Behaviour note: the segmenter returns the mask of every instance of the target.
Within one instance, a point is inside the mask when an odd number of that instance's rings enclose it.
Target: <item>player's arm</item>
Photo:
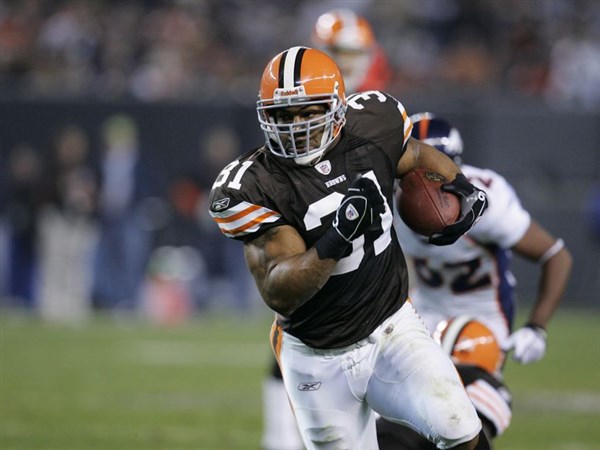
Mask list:
[[[246,261],[264,301],[270,308],[287,317],[316,294],[319,289],[327,282],[337,261],[333,259],[320,259],[315,248],[307,249],[304,241],[297,231],[291,226],[284,225],[269,230],[257,238],[246,243],[244,249]]]
[[[433,147],[411,137],[407,141],[405,151],[399,161],[397,168],[397,176],[401,177],[409,171],[416,168],[425,168],[436,172],[444,176],[449,182],[441,186],[443,190],[458,196],[461,204],[461,213],[456,223],[448,226],[440,233],[433,234],[428,241],[435,245],[449,245],[453,243],[471,228],[480,218],[487,207],[487,198],[485,193],[469,182],[456,164],[447,156]]]
[[[514,252],[528,259],[541,265],[541,273],[538,288],[537,298],[529,317],[529,323],[545,328],[554,312],[558,306],[564,293],[570,273],[572,264],[572,257],[569,251],[564,245],[563,241],[551,235],[544,227],[532,220],[530,225],[525,234],[512,248]]]
[[[264,300],[269,307],[285,316],[289,315],[315,295],[329,279],[337,262],[351,251],[353,240],[361,236],[374,221],[379,220],[380,214],[384,212],[384,200],[374,182],[369,178],[359,176],[351,185],[336,211],[333,222],[311,248],[307,249],[304,241],[296,229],[288,225],[284,225],[268,230],[262,235],[245,245],[245,258]]]
[[[442,175],[449,180],[454,180],[457,174],[461,173],[460,168],[447,156],[433,147],[418,140],[411,137],[407,140],[406,150],[399,161],[397,169],[397,176],[401,178],[404,174],[413,169],[418,168],[426,168],[434,171]]]
[[[521,328],[511,334],[503,346],[504,351],[513,350],[513,358],[521,363],[526,364],[539,360],[544,356],[546,347],[546,327],[559,304],[566,288],[572,265],[572,256],[561,239],[557,239],[538,223],[533,220],[524,235],[512,248],[514,252],[541,265],[541,270],[536,300],[529,316],[528,322]]]

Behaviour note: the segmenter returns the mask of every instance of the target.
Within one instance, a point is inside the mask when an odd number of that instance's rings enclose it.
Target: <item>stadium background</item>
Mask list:
[[[268,315],[246,274],[239,245],[221,237],[206,215],[206,193],[219,170],[233,156],[261,144],[254,106],[261,70],[272,55],[291,45],[310,44],[310,31],[318,14],[334,7],[351,7],[369,18],[396,71],[389,91],[401,100],[410,113],[429,109],[450,118],[461,131],[465,144],[465,162],[498,170],[514,185],[527,209],[546,227],[564,239],[575,257],[572,277],[560,312],[552,325],[562,341],[586,347],[568,348],[551,339],[549,360],[537,368],[513,368],[525,385],[516,384],[517,395],[536,388],[536,376],[549,380],[563,376],[573,384],[543,386],[577,398],[598,399],[598,332],[592,330],[600,309],[600,4],[592,0],[468,1],[277,1],[273,0],[203,1],[108,1],[0,0],[0,295],[2,310],[2,448],[69,448],[65,441],[46,446],[40,442],[56,435],[45,421],[55,414],[29,398],[35,393],[42,401],[55,402],[58,391],[68,399],[92,389],[84,385],[65,386],[85,348],[71,347],[84,334],[101,354],[110,353],[100,336],[139,340],[169,340],[208,343],[204,351],[237,347],[238,341],[223,330],[232,327],[255,348],[244,359],[236,351],[224,352],[239,363],[215,365],[247,375],[247,385],[226,385],[237,400],[211,400],[214,414],[235,415],[235,403],[249,398],[240,408],[248,414],[227,428],[208,438],[206,434],[188,436],[190,443],[155,424],[165,441],[152,443],[132,432],[130,441],[81,440],[71,448],[255,448],[260,430],[259,382],[267,358],[260,344]],[[95,255],[108,233],[111,211],[102,201],[107,123],[116,118],[138,130],[139,160],[146,169],[135,179],[137,198],[124,209],[122,219],[133,227],[118,223],[110,231],[142,242],[133,291],[135,295],[110,290],[119,272],[129,273],[128,258],[115,257],[130,247],[108,249],[103,263]],[[80,162],[91,207],[68,207],[71,196],[80,198],[81,183],[64,190],[56,157],[60,134],[75,128],[82,134],[86,157]],[[514,265],[522,314],[532,300],[537,285],[535,264],[517,260]],[[190,399],[181,410],[168,402],[167,409],[190,413],[182,422],[209,431],[213,416],[199,416]],[[599,436],[540,444],[540,448],[588,449]],[[578,416],[580,427],[598,419],[599,410],[582,400],[584,413],[558,410],[557,417]],[[581,354],[595,352],[580,369],[592,378],[560,369],[579,366],[565,354],[551,356],[554,349]],[[191,377],[202,363],[177,365],[177,377]],[[49,246],[47,241],[69,243],[74,235],[85,237],[77,246]],[[537,448],[515,436],[505,448]],[[147,410],[166,408],[156,397],[146,398]],[[43,378],[54,392],[38,392],[39,377]],[[105,385],[108,395],[126,392],[116,385]],[[56,291],[72,293],[66,302],[57,298]],[[64,406],[75,411],[81,406],[75,399]],[[122,330],[124,324],[137,330],[133,337]],[[58,355],[48,359],[45,344]],[[82,419],[61,411],[65,420]],[[72,275],[90,281],[77,284]],[[123,386],[131,387],[125,371]],[[150,323],[169,327],[145,328]],[[33,432],[26,431],[29,416]]]

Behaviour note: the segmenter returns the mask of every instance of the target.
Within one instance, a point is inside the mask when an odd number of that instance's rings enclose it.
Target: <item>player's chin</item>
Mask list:
[[[295,141],[296,147],[296,151],[301,154],[306,152],[310,150],[312,148],[317,148],[311,143],[307,144],[307,140],[299,139]],[[290,145],[286,150],[291,151],[293,151],[293,146]]]

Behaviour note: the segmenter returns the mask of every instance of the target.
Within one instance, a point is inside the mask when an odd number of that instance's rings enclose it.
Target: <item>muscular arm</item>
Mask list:
[[[410,170],[418,167],[431,169],[441,174],[449,181],[453,180],[457,174],[461,172],[459,167],[447,156],[433,147],[418,140],[411,137],[408,142],[406,150],[401,158],[397,167],[397,176],[401,177]]]
[[[529,322],[545,328],[560,302],[568,280],[572,264],[572,257],[569,251],[564,247],[549,259],[541,267],[537,296],[536,300],[529,317]],[[548,249],[553,246],[556,240],[549,232],[536,222],[532,221],[524,236],[513,246],[512,250],[523,257],[535,262],[539,261]]]
[[[244,251],[247,264],[254,278],[263,299],[270,308],[287,317],[312,297],[328,280],[336,264],[334,259],[319,259],[315,248],[307,249],[304,240],[294,228],[289,226],[281,226],[269,230],[259,237],[245,244]]]

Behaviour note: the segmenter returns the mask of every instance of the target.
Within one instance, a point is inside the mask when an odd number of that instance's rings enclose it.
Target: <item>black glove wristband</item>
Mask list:
[[[533,330],[539,334],[545,339],[547,339],[547,333],[546,329],[542,326],[534,323],[532,322],[527,322],[524,326],[524,327],[529,328]]]
[[[331,227],[325,233],[314,245],[320,260],[321,259],[333,259],[338,261],[344,256],[348,249],[348,248],[352,246],[351,242],[346,241],[336,230],[335,228]]]

